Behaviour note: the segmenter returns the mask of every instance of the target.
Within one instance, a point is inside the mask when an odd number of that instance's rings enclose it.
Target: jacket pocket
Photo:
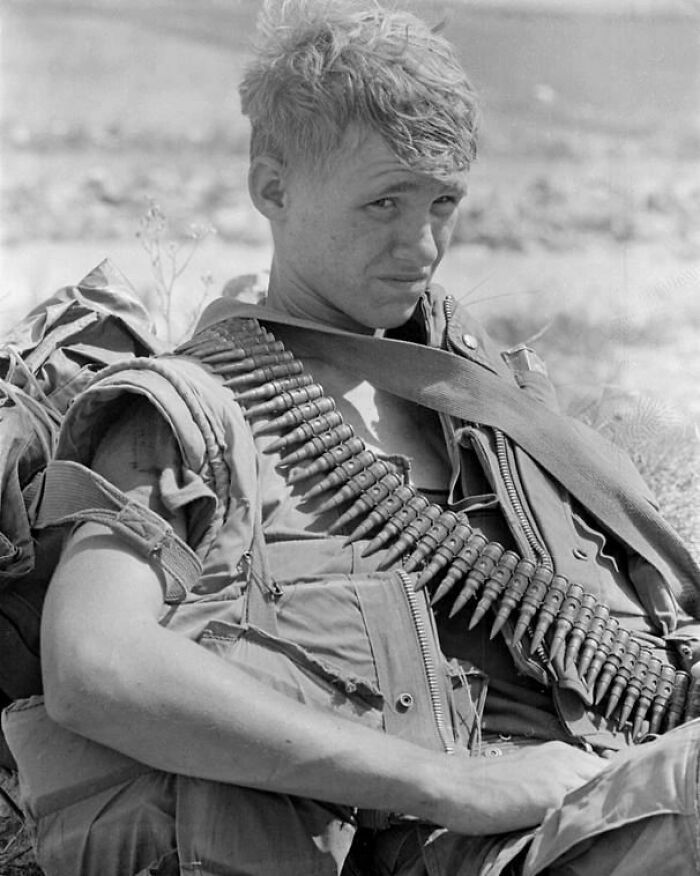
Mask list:
[[[239,664],[266,683],[311,706],[337,712],[428,748],[451,751],[455,744],[451,684],[425,594],[414,592],[414,579],[402,572],[378,573],[314,577],[276,582],[273,620],[265,630],[262,624],[233,625],[209,624],[200,639],[202,645]]]
[[[102,791],[133,779],[140,775],[153,771],[151,767],[61,727],[48,716],[41,695],[13,702],[2,714],[2,724],[8,743],[20,769],[20,783],[22,802],[31,816],[36,819],[43,817]]]
[[[204,630],[199,640],[200,645],[242,670],[268,687],[313,708],[338,714],[345,718],[378,728],[382,726],[382,711],[383,697],[373,680],[352,673],[331,662],[316,655],[292,641],[279,637],[250,624],[234,624],[222,621],[212,621]]]

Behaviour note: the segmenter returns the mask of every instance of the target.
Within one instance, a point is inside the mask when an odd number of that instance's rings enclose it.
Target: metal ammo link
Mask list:
[[[279,435],[263,452],[280,452],[288,483],[297,484],[319,475],[326,475],[306,491],[303,501],[332,493],[318,508],[318,513],[346,507],[328,531],[334,535],[354,525],[345,544],[369,538],[363,557],[388,547],[381,568],[387,568],[400,561],[407,572],[417,572],[417,589],[438,583],[431,600],[433,604],[460,585],[451,609],[453,615],[478,596],[468,626],[472,630],[491,608],[495,614],[490,636],[494,637],[513,615],[513,643],[528,642],[530,655],[545,664],[575,669],[590,694],[594,709],[622,725],[631,724],[632,738],[665,731],[700,714],[700,680],[661,659],[609,614],[611,610],[577,584],[495,542],[488,542],[480,531],[472,529],[465,514],[442,509],[408,486],[394,464],[378,458],[343,420],[333,401],[285,346],[254,318],[232,318],[202,331],[175,350],[175,355],[193,356],[224,380],[248,421],[271,416],[267,423],[253,428],[253,435]]]

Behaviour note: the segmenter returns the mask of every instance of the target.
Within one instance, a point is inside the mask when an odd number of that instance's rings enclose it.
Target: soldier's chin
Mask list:
[[[378,314],[375,320],[375,328],[385,330],[389,330],[398,328],[410,320],[414,313],[420,299],[419,297],[412,305],[407,305],[405,308],[397,309],[390,313]]]

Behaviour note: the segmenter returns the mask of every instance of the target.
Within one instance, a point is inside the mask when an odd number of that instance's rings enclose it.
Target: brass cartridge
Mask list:
[[[395,471],[391,471],[363,492],[351,507],[344,512],[328,529],[331,534],[338,533],[359,516],[366,514],[383,501],[395,490],[403,484],[402,476]]]
[[[539,565],[535,570],[526,591],[523,596],[513,634],[513,644],[517,644],[529,628],[530,622],[543,602],[553,578],[553,571],[549,566]]]
[[[518,564],[520,557],[514,552],[509,550],[503,552],[493,572],[485,583],[482,595],[473,612],[468,628],[473,629],[481,620],[485,614],[505,588]]]
[[[308,460],[315,460],[309,466],[292,469],[289,473],[290,483],[294,483],[305,478],[331,470],[334,466],[359,453],[364,449],[364,444],[361,439],[355,436],[352,427],[344,423],[338,426],[314,436],[310,440],[294,451],[285,455],[278,465],[286,467],[295,466]]]

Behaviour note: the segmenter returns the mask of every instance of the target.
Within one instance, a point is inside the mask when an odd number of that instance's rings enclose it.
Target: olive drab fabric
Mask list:
[[[492,369],[434,348],[411,345],[396,340],[370,338],[286,317],[280,319],[254,305],[245,306],[221,299],[205,311],[199,328],[209,327],[233,314],[242,318],[257,316],[292,327],[290,344],[298,353],[330,358],[347,371],[397,395],[461,420],[502,429],[604,524],[660,573],[647,587],[642,580],[638,584],[645,606],[667,635],[675,630],[678,600],[691,612],[700,604],[700,569],[692,554],[652,504],[648,489],[624,454],[591,429],[532,402],[532,397],[498,377]],[[418,368],[421,380],[412,378]]]
[[[91,466],[106,424],[136,396],[151,410],[153,421],[163,419],[182,456],[182,469],[176,480],[187,487],[194,513],[189,524],[188,545],[197,552],[204,573],[187,590],[166,587],[162,625],[190,639],[259,680],[316,709],[332,711],[430,747],[478,752],[479,688],[485,690],[480,677],[445,661],[440,629],[403,568],[381,571],[381,560],[333,531],[319,515],[334,513],[321,507],[301,509],[304,491],[278,471],[283,451],[261,428],[252,427],[235,397],[235,376],[225,384],[187,343],[175,356],[140,358],[108,368],[81,394],[64,419],[54,464]],[[115,752],[103,751],[55,725],[47,716],[40,696],[15,703],[2,714],[7,736],[22,768],[25,804],[45,845],[61,855],[82,852],[89,833],[95,837],[93,815],[111,825],[123,790],[138,792],[150,808],[149,790],[162,779],[158,773]],[[592,727],[572,708],[558,715],[569,736],[605,748],[616,741],[611,732]],[[663,625],[662,611],[650,614],[660,630],[677,633],[684,622],[670,588],[665,606],[670,624]],[[212,322],[253,315],[234,302],[218,303],[208,315]],[[256,315],[276,333],[280,316],[262,309]],[[230,336],[222,330],[211,355],[233,347]],[[288,326],[280,326],[280,339],[296,353]],[[116,442],[113,448],[120,472],[128,455]],[[528,472],[527,486],[538,489],[539,471]],[[551,513],[562,510],[556,496],[548,497]],[[256,369],[258,363],[244,357],[244,370]],[[634,611],[647,618],[641,597]],[[274,827],[287,837],[289,821]],[[39,756],[49,748],[56,754],[50,759]],[[251,381],[267,379],[263,368]],[[572,545],[556,545],[555,556]],[[384,348],[383,338],[368,343]]]
[[[623,465],[621,451],[590,430],[585,430],[547,408],[534,405],[523,387],[517,388],[510,370],[498,370],[498,363],[482,354],[483,362],[465,361],[446,352],[398,340],[354,335],[277,314],[264,308],[219,299],[203,314],[200,331],[225,338],[227,320],[260,321],[297,354],[325,359],[387,391],[451,415],[453,439],[479,442],[479,461],[489,466],[497,495],[501,466],[490,446],[490,432],[501,429],[517,436],[530,452],[515,446],[521,489],[537,510],[538,526],[558,573],[591,590],[586,599],[600,601],[636,626],[650,647],[658,649],[658,656],[675,660],[674,644],[697,642],[700,626],[684,609],[696,602],[700,572],[692,557],[656,510],[647,487],[628,461]],[[629,744],[607,719],[603,723],[589,711],[589,697],[579,679],[563,666],[558,669],[559,683],[555,690],[558,713],[571,734],[596,747],[615,748]],[[596,546],[602,536],[595,532],[596,521],[629,552],[611,574],[599,574]],[[542,668],[515,638],[507,643],[518,670],[545,684],[547,679]],[[592,484],[577,497],[589,516],[577,518],[582,536],[571,526],[560,525],[575,513],[561,485],[579,484],[588,477]],[[442,331],[430,329],[431,341],[452,345],[452,333],[462,334],[456,325],[459,315],[453,312],[454,322]],[[549,450],[561,437],[563,445],[571,450],[570,458]],[[511,519],[511,532],[521,551],[529,549]],[[582,565],[572,548],[581,543],[587,563]],[[283,542],[283,552],[289,564],[290,541]],[[424,381],[408,379],[417,369]],[[274,565],[275,545],[268,545]],[[628,571],[629,580],[620,573],[620,567]],[[438,296],[431,307],[440,309]],[[545,441],[550,425],[553,438]],[[481,426],[482,417],[493,426]]]
[[[124,278],[108,261],[104,261],[75,286],[63,287],[28,313],[26,317],[0,336],[0,692],[3,702],[40,692],[38,648],[40,612],[46,584],[58,556],[60,539],[55,531],[38,534],[33,527],[33,502],[40,490],[42,474],[53,453],[60,424],[73,398],[106,366],[133,356],[148,356],[162,348],[153,333],[148,312]]]
[[[29,522],[23,511],[22,493],[49,459],[61,420],[72,399],[105,366],[131,356],[149,355],[161,347],[151,331],[148,313],[123,278],[106,260],[75,286],[64,287],[37,307],[0,339],[0,396],[2,408],[2,426],[0,430],[0,468],[2,472],[0,499],[0,585],[32,569],[34,559]]]

